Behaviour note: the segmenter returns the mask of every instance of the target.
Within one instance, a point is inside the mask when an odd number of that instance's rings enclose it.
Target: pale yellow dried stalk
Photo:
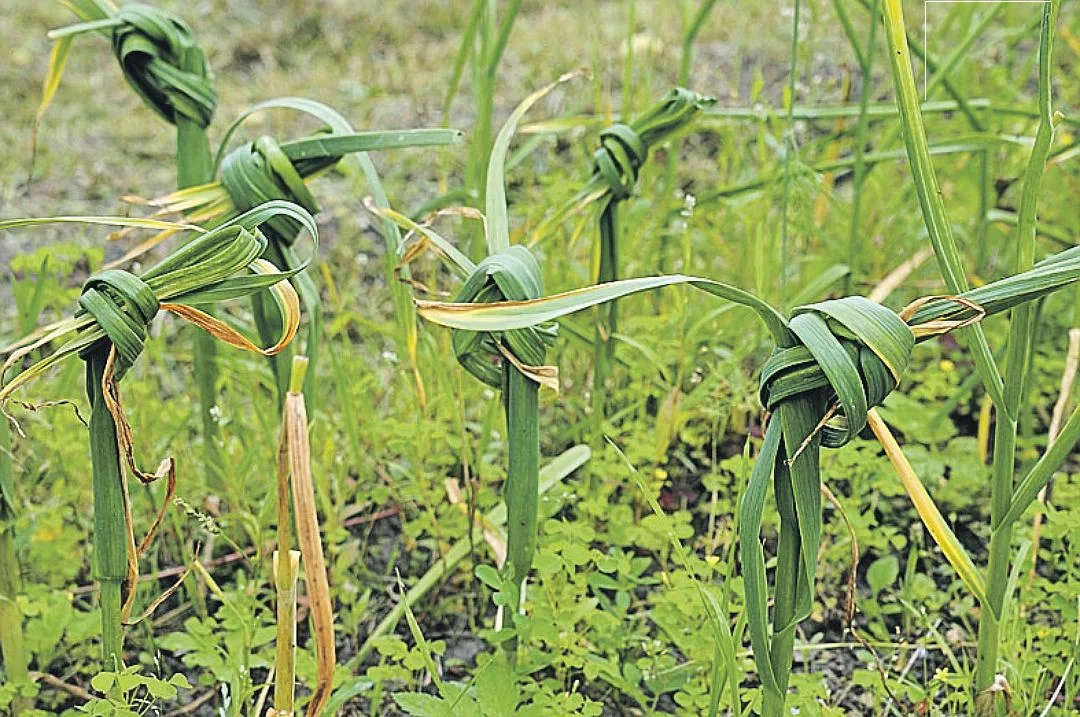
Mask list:
[[[317,682],[306,712],[310,717],[318,717],[322,712],[330,696],[336,659],[333,625],[333,609],[316,505],[313,479],[311,470],[307,412],[302,388],[307,366],[307,357],[299,356],[294,358],[290,387],[285,399],[279,465],[279,486],[287,479],[281,472],[286,470],[291,478],[294,513],[310,607],[317,661]]]

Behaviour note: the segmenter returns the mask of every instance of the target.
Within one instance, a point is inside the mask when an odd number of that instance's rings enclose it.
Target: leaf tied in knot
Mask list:
[[[543,323],[534,326],[506,331],[479,332],[455,330],[452,335],[454,351],[458,361],[468,372],[489,386],[504,389],[503,360],[509,361],[536,382],[557,388],[557,377],[552,367],[543,366],[548,346],[553,345],[557,335],[557,324]],[[539,265],[529,250],[520,245],[515,245],[502,252],[489,256],[480,262],[466,280],[456,298],[458,304],[473,304],[522,301],[537,299],[543,296],[543,286]]]
[[[289,280],[303,273],[311,262],[310,256],[288,269],[279,269],[261,257],[268,243],[260,228],[277,216],[286,215],[302,223],[314,240],[312,256],[317,249],[318,233],[314,219],[302,207],[276,200],[251,210],[209,231],[165,221],[116,217],[59,217],[0,221],[0,230],[54,223],[83,223],[178,230],[196,230],[202,232],[137,277],[122,270],[105,270],[87,280],[75,316],[49,326],[2,350],[9,355],[0,370],[0,407],[14,391],[44,374],[49,368],[75,354],[85,358],[106,340],[116,347],[118,372],[125,370],[137,359],[146,337],[146,327],[159,310],[167,311],[211,333],[215,338],[246,351],[270,356],[281,352],[297,333],[300,320],[300,302]],[[261,347],[250,340],[243,332],[205,313],[204,308],[226,301],[254,295],[266,291],[280,319],[272,345]],[[63,338],[69,338],[53,354],[36,362],[7,382],[6,373],[34,351]]]
[[[117,380],[133,365],[144,347],[148,326],[160,309],[160,302],[148,284],[130,272],[112,269],[101,272],[90,277],[85,283],[78,301],[79,307],[93,318],[107,337],[81,350],[79,356],[85,359],[87,355],[99,349],[102,341],[109,341],[116,347],[117,355],[116,376]]]
[[[648,149],[641,137],[629,125],[618,123],[601,131],[600,136],[601,145],[594,154],[594,174],[602,178],[616,201],[628,198],[636,182],[639,171],[647,157]]]
[[[179,17],[158,8],[141,4],[130,4],[122,7],[111,17],[113,49],[127,80],[149,106],[170,123],[176,125],[178,117],[189,119],[205,129],[211,122],[216,107],[217,97],[213,82],[213,75],[204,52],[196,43],[189,27]]]
[[[319,173],[337,166],[347,155],[357,155],[361,170],[367,177],[378,176],[366,152],[452,144],[460,140],[462,132],[450,129],[424,129],[357,132],[341,114],[326,105],[301,97],[283,97],[257,104],[243,112],[226,129],[212,162],[211,174],[220,173],[217,181],[203,182],[146,202],[164,214],[185,212],[192,221],[215,224],[271,200],[287,200],[314,214],[319,211],[318,203],[306,182]],[[266,135],[230,149],[232,138],[253,115],[271,110],[291,110],[318,120],[323,126],[313,134],[297,139],[281,140]],[[291,245],[299,233],[301,224],[284,217],[276,217],[263,228],[273,243]],[[123,257],[122,261],[129,261],[169,235],[164,231]]]
[[[799,342],[793,346],[777,348],[764,365],[760,381],[760,398],[763,406],[772,411],[782,402],[804,397],[808,394],[820,394],[814,405],[827,406],[836,401],[839,409],[826,409],[819,425],[822,445],[834,448],[844,445],[865,427],[868,409],[880,404],[897,385],[914,349],[916,336],[906,322],[894,312],[864,297],[854,296],[797,307],[787,326]],[[840,414],[838,423],[830,422],[837,410]]]
[[[684,88],[676,87],[648,111],[629,124],[618,123],[602,130],[600,134],[600,146],[594,154],[594,182],[600,181],[610,190],[612,199],[618,202],[629,197],[637,180],[639,172],[653,146],[665,140],[692,121],[703,107],[713,104],[715,100]]]
[[[263,136],[253,141],[243,144],[226,155],[221,164],[221,182],[238,210],[243,212],[270,200],[285,200],[298,204],[312,214],[319,212],[319,205],[304,181],[304,176],[283,148],[273,137]],[[288,217],[280,216],[269,221],[264,229],[268,236],[290,245],[294,242],[301,229],[300,223]],[[336,164],[341,157],[337,156],[328,165]]]

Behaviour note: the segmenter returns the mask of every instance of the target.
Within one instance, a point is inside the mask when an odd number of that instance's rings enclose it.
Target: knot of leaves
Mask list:
[[[175,125],[179,116],[187,118],[205,129],[210,123],[216,107],[217,97],[213,82],[213,75],[204,52],[195,42],[189,27],[179,18],[158,8],[140,4],[129,4],[119,8],[114,17],[122,22],[112,33],[113,50],[129,82],[146,102],[165,119]]]
[[[594,152],[594,174],[603,179],[615,200],[622,200],[629,197],[637,180],[640,169],[647,158],[648,148],[639,134],[629,125],[618,123],[604,129],[600,134],[600,147]]]
[[[481,332],[454,330],[452,336],[454,350],[458,361],[468,372],[486,384],[502,390],[504,383],[503,362],[508,361],[524,367],[535,367],[544,364],[547,348],[554,344],[557,334],[557,324],[547,323],[536,326],[506,331]],[[540,267],[529,250],[521,245],[514,245],[505,251],[491,255],[481,261],[465,282],[455,300],[459,303],[488,303],[537,299],[544,295]]]
[[[883,306],[863,297],[846,297],[796,308],[787,326],[798,341],[790,346],[777,348],[765,364],[760,381],[760,400],[771,411],[784,401],[811,398],[821,411],[820,430],[822,445],[835,448],[845,444],[866,426],[868,409],[881,403],[897,385],[910,359],[915,343],[915,335],[903,318]]]
[[[689,123],[703,107],[712,104],[714,100],[683,88],[674,88],[652,108],[629,124],[615,124],[601,131],[600,136],[601,147],[594,152],[594,176],[602,179],[610,190],[614,199],[618,201],[628,198],[637,180],[640,169],[645,162],[652,147]]]
[[[148,327],[160,308],[159,300],[149,285],[130,272],[115,269],[101,272],[90,277],[85,283],[78,301],[80,308],[93,317],[96,322],[116,349],[117,355],[116,375],[118,379],[134,363],[144,348]],[[80,354],[84,356],[95,349],[96,345],[91,345]]]
[[[319,211],[318,203],[304,181],[301,171],[273,137],[263,136],[233,149],[223,160],[221,167],[221,182],[240,211],[250,210],[270,200],[285,200],[299,205],[314,215]],[[263,227],[264,233],[270,238],[291,245],[301,231],[301,223],[292,217],[281,215],[272,218]],[[341,157],[337,157],[325,164],[335,163]]]

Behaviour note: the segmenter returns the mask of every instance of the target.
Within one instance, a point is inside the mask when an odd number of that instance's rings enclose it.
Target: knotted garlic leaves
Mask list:
[[[108,270],[91,276],[84,285],[76,313],[44,334],[14,345],[0,375],[0,407],[11,398],[13,392],[43,375],[48,369],[75,355],[87,362],[86,389],[91,404],[90,435],[94,496],[94,576],[100,584],[104,663],[109,670],[122,663],[122,625],[128,618],[135,596],[138,557],[145,549],[163,515],[158,515],[146,537],[136,546],[127,489],[129,474],[146,483],[165,476],[168,480],[164,510],[176,481],[171,457],[154,474],[142,472],[135,464],[132,433],[123,412],[118,383],[142,352],[150,322],[162,310],[175,314],[233,346],[266,355],[278,353],[293,339],[300,322],[300,303],[288,280],[306,269],[310,258],[283,272],[262,258],[268,241],[258,228],[274,218],[288,217],[307,229],[317,247],[317,229],[313,218],[302,208],[284,201],[267,202],[179,247],[140,276],[122,270]],[[225,301],[264,292],[270,293],[282,319],[274,344],[263,349],[231,326],[210,316],[204,309]],[[58,222],[108,224],[124,226],[166,226],[165,222],[119,218],[58,217],[0,222],[0,230]],[[5,376],[29,354],[73,333],[53,354],[36,362],[7,382]]]

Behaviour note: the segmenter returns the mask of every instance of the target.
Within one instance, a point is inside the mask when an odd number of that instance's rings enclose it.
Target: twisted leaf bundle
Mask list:
[[[619,204],[630,197],[641,169],[652,149],[692,122],[702,109],[716,101],[678,86],[649,110],[629,124],[617,123],[600,132],[600,146],[594,154],[593,174],[589,182],[578,196],[576,204],[594,198],[602,203],[599,219],[599,239],[595,274],[598,284],[619,279],[619,243],[620,239]],[[617,303],[611,302],[600,309],[596,328],[594,364],[593,413],[595,421],[602,421],[605,411],[606,384],[613,359],[611,336],[618,331]]]
[[[508,471],[503,494],[508,513],[508,531],[506,579],[519,585],[528,574],[536,547],[537,503],[540,458],[538,397],[540,385],[532,374],[534,367],[541,367],[546,359],[546,349],[556,341],[556,326],[549,324],[542,324],[496,335],[458,331],[453,332],[454,354],[463,367],[480,380],[502,392],[507,419],[508,443]],[[457,301],[469,304],[536,299],[544,295],[539,265],[528,249],[518,245],[483,259],[471,273],[457,296]]]
[[[287,216],[301,223],[317,241],[317,228],[310,214],[296,205],[278,201],[264,204],[184,244],[140,276],[121,270],[108,270],[91,276],[84,285],[77,313],[40,338],[17,345],[3,367],[3,377],[26,355],[74,332],[55,352],[9,380],[0,382],[0,405],[7,401],[14,391],[39,377],[51,367],[76,354],[87,363],[86,388],[91,405],[90,434],[94,495],[94,577],[100,582],[104,661],[109,669],[122,663],[122,622],[127,620],[135,595],[138,555],[145,549],[162,515],[158,516],[146,538],[135,546],[126,482],[129,473],[146,482],[168,476],[168,495],[175,484],[171,458],[166,460],[155,474],[142,473],[135,465],[132,432],[124,416],[117,383],[138,358],[146,342],[148,325],[162,309],[199,326],[230,345],[267,355],[278,353],[290,342],[299,327],[300,304],[288,280],[306,268],[310,259],[282,272],[261,257],[268,243],[258,228],[275,217]],[[253,295],[269,289],[282,320],[275,343],[262,349],[237,330],[209,315],[204,309],[227,300]],[[0,223],[0,230],[56,222],[88,222],[146,226],[146,220],[63,217],[44,219],[14,220]]]
[[[205,54],[196,42],[188,25],[173,14],[149,5],[131,4],[119,8],[110,0],[64,0],[64,4],[84,22],[53,31],[50,35],[55,41],[35,126],[35,143],[37,126],[58,89],[73,41],[80,35],[96,32],[110,38],[114,52],[126,80],[153,111],[176,128],[176,183],[179,188],[201,185],[212,178],[213,168],[207,129],[212,120],[217,101],[213,75]],[[219,449],[219,428],[213,414],[217,399],[216,345],[200,333],[196,338],[194,372],[198,386],[206,465],[213,480],[223,481],[224,469]]]
[[[508,597],[503,604],[515,613],[520,607],[522,585],[529,573],[536,547],[540,451],[538,394],[541,384],[558,389],[557,375],[552,367],[544,366],[547,347],[555,342],[555,326],[539,322],[521,330],[494,334],[453,332],[454,353],[464,368],[484,383],[502,391],[507,423],[508,467],[503,492],[507,510],[507,557],[502,576],[502,586]],[[476,264],[435,232],[393,211],[368,205],[373,212],[423,237],[421,243],[404,254],[403,261],[408,262],[426,248],[434,248],[465,281],[456,298],[466,306],[478,306],[493,302],[535,300],[544,294],[539,265],[527,247],[510,244],[508,211],[505,195],[505,160],[517,125],[532,105],[557,85],[578,75],[572,72],[527,97],[515,109],[497,135],[488,163],[486,202],[487,217],[466,211],[464,215],[485,220],[488,256]],[[506,644],[511,648],[516,644],[513,639]]]
[[[53,31],[49,36],[56,41],[38,115],[39,120],[51,102],[59,85],[74,37],[95,31],[110,38],[113,51],[127,81],[149,107],[177,129],[177,179],[180,187],[203,183],[211,174],[209,143],[205,132],[213,117],[217,101],[213,75],[205,54],[196,42],[188,25],[173,14],[152,6],[134,3],[118,8],[107,0],[66,0],[65,4],[84,22]]]
[[[456,142],[462,134],[457,130],[433,129],[356,132],[344,117],[326,105],[304,98],[286,97],[257,104],[237,118],[227,130],[218,151],[215,166],[219,168],[220,180],[182,190],[150,202],[164,213],[186,212],[190,221],[212,225],[230,219],[240,213],[270,200],[286,200],[299,205],[312,214],[319,212],[319,205],[307,183],[314,176],[337,165],[346,155],[388,149],[442,145]],[[283,142],[267,135],[244,143],[226,153],[231,138],[247,119],[257,113],[274,109],[288,109],[311,116],[323,123],[325,128],[309,137]],[[271,220],[264,229],[268,242],[265,256],[278,267],[288,269],[298,264],[293,247],[302,226],[292,218],[281,216]],[[317,362],[321,333],[321,308],[317,287],[309,276],[301,273],[293,281],[309,320],[307,340],[304,349],[313,365]],[[286,395],[291,360],[288,354],[271,359],[280,396]],[[256,312],[260,333],[265,337],[276,322],[276,317],[257,301]],[[137,246],[121,262],[134,258],[168,236],[167,230]],[[368,159],[364,164],[369,180],[377,183],[378,177]],[[307,392],[311,401],[312,387],[309,382]]]

